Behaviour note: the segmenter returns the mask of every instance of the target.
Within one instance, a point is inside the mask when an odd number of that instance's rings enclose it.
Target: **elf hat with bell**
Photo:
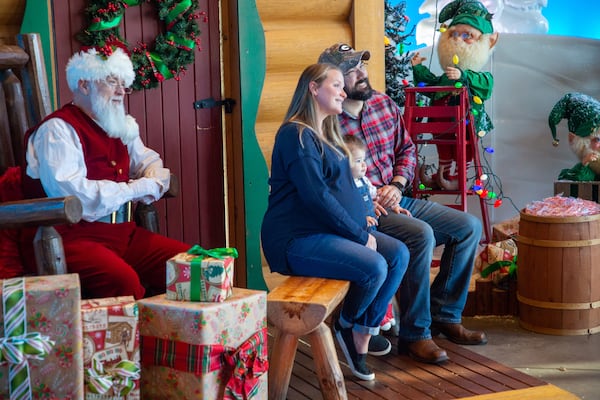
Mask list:
[[[580,137],[587,137],[593,134],[595,136],[600,135],[600,133],[594,133],[600,126],[600,102],[592,97],[581,93],[573,92],[565,94],[554,106],[549,115],[548,122],[552,133],[553,141],[553,145],[557,146],[559,141],[556,132],[556,125],[564,118],[568,119],[568,131]]]
[[[443,23],[449,20],[452,20],[448,26],[453,26],[459,24],[465,24],[477,29],[484,34],[490,34],[494,32],[493,26],[491,21],[493,16],[480,1],[472,0],[455,0],[443,7],[439,15],[438,22]]]

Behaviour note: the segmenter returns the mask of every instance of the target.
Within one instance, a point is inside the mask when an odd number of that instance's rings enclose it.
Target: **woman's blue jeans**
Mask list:
[[[481,221],[473,215],[427,200],[403,197],[399,205],[412,213],[412,217],[389,211],[387,216],[380,216],[378,230],[398,239],[407,245],[410,251],[410,259],[409,266],[397,295],[401,310],[399,336],[404,341],[414,341],[431,338],[430,326],[432,321],[446,323],[460,323],[462,312],[466,303],[474,259],[482,233]],[[440,270],[430,287],[430,270],[434,247],[445,244],[440,264]]]
[[[359,333],[375,335],[379,333],[379,325],[385,314],[388,304],[397,290],[406,271],[409,255],[407,247],[401,242],[377,231],[371,233],[377,238],[377,251],[372,250],[363,245],[333,234],[318,234],[295,239],[288,245],[287,252],[288,265],[293,275],[307,276],[346,280],[351,282],[349,291],[343,303],[340,321],[343,327],[352,327]]]

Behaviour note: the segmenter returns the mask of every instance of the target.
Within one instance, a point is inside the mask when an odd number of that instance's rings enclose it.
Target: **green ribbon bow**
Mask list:
[[[138,364],[129,360],[122,360],[113,367],[105,369],[103,363],[95,357],[92,360],[92,367],[86,370],[86,380],[88,389],[92,393],[103,395],[108,393],[112,387],[114,396],[124,396],[130,393],[135,387],[135,381],[140,379],[140,368]]]
[[[3,280],[2,296],[4,315],[4,327],[5,337],[0,338],[0,363],[9,363],[9,388],[11,400],[32,399],[28,359],[43,360],[50,352],[55,343],[48,337],[36,332],[28,333],[26,327],[25,286],[23,277]]]
[[[211,257],[220,259],[224,259],[227,257],[237,258],[238,254],[237,249],[233,248],[214,248],[209,250],[205,249],[198,245],[194,245],[193,247],[189,249],[187,253],[192,255],[196,255],[204,257]]]
[[[511,261],[503,260],[497,261],[489,265],[481,271],[481,275],[484,279],[493,272],[497,271],[503,267],[509,266],[508,275],[512,277],[516,274],[517,268],[517,256],[515,255]]]

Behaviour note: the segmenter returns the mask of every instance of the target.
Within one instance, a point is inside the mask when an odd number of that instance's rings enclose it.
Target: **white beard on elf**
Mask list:
[[[568,140],[571,149],[581,162],[584,167],[588,167],[598,176],[600,176],[600,129],[596,129],[593,133],[586,137],[581,137],[573,133],[569,133]]]

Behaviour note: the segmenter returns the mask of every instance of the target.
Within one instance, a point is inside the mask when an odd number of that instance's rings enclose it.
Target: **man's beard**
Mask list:
[[[447,29],[440,37],[438,44],[438,56],[440,64],[443,70],[447,67],[454,66],[453,61],[453,56],[456,55],[459,59],[458,67],[463,70],[480,71],[488,61],[492,52],[491,41],[491,34],[483,34],[480,39],[470,44],[467,43],[462,40],[455,40],[450,37],[451,31]]]
[[[573,152],[578,158],[582,162],[583,158],[589,154],[596,154],[600,160],[600,153],[590,148],[592,136],[582,137],[575,135],[569,141],[570,147]],[[600,162],[596,161],[597,162],[591,162],[588,164],[589,168],[597,174],[600,175]]]
[[[359,81],[356,81],[354,87],[352,88],[345,87],[344,89],[347,95],[347,98],[353,100],[358,100],[363,101],[367,100],[372,97],[374,92],[367,77]],[[366,83],[366,87],[362,89],[358,89],[357,86],[362,83]]]
[[[114,103],[110,97],[104,97],[99,95],[95,89],[92,89],[92,109],[95,119],[99,126],[103,128],[109,137],[121,139],[123,143],[127,143],[137,136],[136,130],[132,129],[131,122],[136,122],[126,114],[123,102]]]

